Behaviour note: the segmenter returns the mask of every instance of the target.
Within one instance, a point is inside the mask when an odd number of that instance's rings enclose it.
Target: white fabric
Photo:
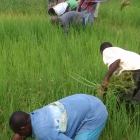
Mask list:
[[[54,119],[54,123],[56,127],[57,130],[59,130],[64,133],[66,131],[67,125],[67,115],[66,110],[63,104],[58,101],[51,103],[49,106],[50,109],[52,114],[52,118]]]
[[[98,17],[98,13],[100,5],[100,3],[99,1],[96,5],[96,7],[94,11],[94,17]]]
[[[60,16],[63,14],[64,14],[65,10],[66,11],[68,4],[69,3],[63,2],[60,3],[53,7],[54,10],[57,15]]]
[[[110,48],[106,48],[103,52],[103,60],[106,66],[107,64],[108,68],[109,68],[110,65],[118,59],[120,59],[120,64],[116,71],[112,74],[117,75],[118,75],[122,73],[122,72],[126,70],[126,71],[129,70],[127,71],[132,70],[136,70],[140,69],[140,55],[136,53],[122,49],[118,47],[108,47]]]

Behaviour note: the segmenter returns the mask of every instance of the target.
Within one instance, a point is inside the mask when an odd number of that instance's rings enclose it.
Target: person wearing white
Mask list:
[[[96,7],[94,11],[94,18],[95,20],[98,16],[99,9],[100,5],[100,3],[99,1],[96,5]]]
[[[126,71],[132,70],[136,70],[140,69],[140,55],[136,53],[129,51],[123,49],[118,47],[108,47],[110,48],[106,48],[103,52],[103,59],[104,63],[108,66],[108,69],[110,65],[118,59],[120,59],[120,61],[119,65],[116,70],[115,70],[113,74],[118,75],[120,75],[123,71],[128,70]]]
[[[66,12],[69,11],[69,7],[68,3],[64,2],[62,2],[58,4],[54,6],[53,5],[50,9],[49,7],[48,13],[51,15],[55,15],[56,13],[57,16],[61,16],[62,15]]]
[[[107,42],[103,42],[100,47],[100,51],[103,57],[103,61],[108,68],[108,72],[107,72],[103,81],[100,87],[100,91],[103,91],[104,89],[107,85],[109,81],[109,78],[113,75],[119,75],[124,71],[129,71],[133,72],[134,84],[135,82],[136,88],[133,93],[131,101],[133,103],[139,103],[140,101],[140,55],[134,52],[128,51],[118,47],[113,47],[111,43]]]
[[[59,16],[65,13],[66,10],[68,6],[68,3],[64,2],[60,2],[62,3],[57,4],[54,8],[55,13]]]

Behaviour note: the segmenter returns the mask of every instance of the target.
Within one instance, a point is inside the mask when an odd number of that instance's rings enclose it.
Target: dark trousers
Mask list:
[[[136,104],[140,103],[140,70],[131,71],[133,72],[133,77],[136,88],[135,88],[131,99],[131,103]]]

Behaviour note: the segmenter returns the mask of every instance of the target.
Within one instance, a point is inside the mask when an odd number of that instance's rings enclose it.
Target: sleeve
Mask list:
[[[103,58],[104,64],[108,66],[108,69],[110,65],[117,60],[120,59],[120,55],[119,52],[116,52],[110,49],[105,49],[103,52]]]

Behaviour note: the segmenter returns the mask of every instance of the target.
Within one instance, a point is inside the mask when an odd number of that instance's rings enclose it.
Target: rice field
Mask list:
[[[101,4],[98,17],[93,26],[87,26],[85,31],[81,30],[80,31],[70,28],[68,36],[64,35],[60,26],[53,26],[49,21],[50,17],[46,14],[47,0],[36,1],[38,0],[12,0],[1,0],[0,7],[0,85],[0,139],[8,140],[11,139],[14,134],[10,129],[8,123],[10,114],[16,110],[22,110],[28,112],[30,112],[43,106],[66,96],[78,93],[85,93],[97,96],[99,85],[102,81],[107,70],[107,67],[103,64],[102,57],[99,50],[100,44],[106,41],[110,42],[114,45],[135,52],[140,53],[140,14],[139,0],[130,0],[130,5],[121,10],[120,9],[122,0],[109,0],[106,2]],[[105,104],[106,104],[109,114],[108,120],[105,128],[99,139],[100,140],[139,140],[140,136],[140,113],[139,105],[134,106],[135,110],[131,111],[131,104],[129,107],[130,109],[128,113],[125,103],[121,103],[118,110],[117,104],[118,97],[114,95],[114,90],[109,89]]]

